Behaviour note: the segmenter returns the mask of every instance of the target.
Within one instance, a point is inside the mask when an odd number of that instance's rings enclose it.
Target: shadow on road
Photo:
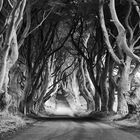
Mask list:
[[[37,120],[38,121],[54,121],[52,122],[57,121],[68,121],[66,122],[70,121],[74,121],[79,122],[85,121],[83,122],[87,121],[90,122],[88,121],[92,122],[96,121],[99,119],[92,117],[74,117],[64,116],[60,116],[46,117],[41,117],[29,116],[32,118]]]

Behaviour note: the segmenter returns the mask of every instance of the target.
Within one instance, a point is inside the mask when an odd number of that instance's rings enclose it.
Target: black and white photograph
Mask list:
[[[140,0],[0,0],[0,140],[140,140]]]

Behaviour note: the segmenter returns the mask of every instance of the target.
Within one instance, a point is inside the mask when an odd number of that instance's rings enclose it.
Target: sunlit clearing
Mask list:
[[[65,115],[72,116],[73,118],[74,114],[72,110],[71,109],[71,108],[68,107],[63,105],[57,105],[55,112],[55,115]]]
[[[45,107],[46,111],[50,110],[50,113],[52,109],[52,113],[53,115],[66,116],[72,116],[70,117],[74,116],[73,110],[72,110],[66,100],[56,100],[52,98],[50,99],[49,100],[45,102]]]

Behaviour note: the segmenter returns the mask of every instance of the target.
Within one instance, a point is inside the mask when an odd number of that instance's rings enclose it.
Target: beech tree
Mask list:
[[[10,11],[9,16],[5,21],[5,25],[4,25],[6,29],[7,30],[3,31],[4,33],[1,34],[1,50],[0,57],[1,55],[0,64],[0,87],[1,95],[4,94],[7,105],[6,109],[8,112],[8,107],[10,103],[10,95],[9,95],[7,90],[8,86],[9,79],[8,76],[10,70],[13,65],[14,65],[18,58],[18,48],[17,35],[17,31],[22,20],[25,7],[26,3],[26,0],[21,0],[23,1],[19,1],[11,3],[10,4],[10,0],[9,3],[12,8],[11,13]],[[1,10],[3,7],[3,1],[1,1]],[[5,33],[5,36],[4,34]]]
[[[118,93],[118,111],[122,114],[127,114],[128,112],[128,107],[127,103],[126,96],[129,96],[129,92],[131,88],[131,82],[132,78],[135,74],[139,66],[138,67],[139,60],[140,60],[138,55],[136,54],[135,53],[135,47],[136,47],[139,40],[138,33],[136,30],[138,30],[139,27],[137,26],[139,21],[138,19],[135,19],[134,23],[133,20],[134,20],[132,16],[134,13],[138,16],[136,17],[139,18],[139,7],[135,4],[138,2],[134,1],[128,1],[124,2],[125,6],[127,5],[128,6],[128,10],[124,11],[125,17],[125,21],[121,22],[119,18],[118,14],[116,10],[116,2],[113,0],[108,3],[108,7],[111,15],[111,21],[115,24],[112,26],[114,26],[112,30],[111,28],[111,33],[113,33],[113,31],[114,27],[116,31],[114,36],[115,40],[114,46],[118,51],[116,54],[114,49],[109,38],[109,33],[105,24],[104,10],[103,9],[105,3],[101,0],[100,3],[100,20],[107,48],[115,62],[117,63],[115,64],[119,64],[119,73],[118,71],[119,77],[118,82],[116,82],[117,89]],[[135,68],[134,68],[131,73],[131,66],[134,61],[135,63]]]

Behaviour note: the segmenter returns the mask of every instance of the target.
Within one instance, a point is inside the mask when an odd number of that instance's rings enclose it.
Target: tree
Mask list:
[[[14,65],[18,58],[18,46],[17,37],[17,33],[16,33],[21,22],[23,17],[24,9],[26,4],[26,0],[21,0],[23,1],[17,1],[15,4],[11,5],[13,6],[12,12],[11,10],[10,15],[7,19],[5,25],[7,26],[6,29],[5,34],[7,35],[1,34],[2,41],[1,39],[1,50],[0,58],[1,56],[0,75],[0,85],[1,95],[4,94],[5,94],[5,99],[7,103],[7,110],[8,112],[8,107],[10,99],[10,97],[7,91],[7,88],[9,80],[8,75],[11,68]],[[3,4],[2,2],[1,5]]]

